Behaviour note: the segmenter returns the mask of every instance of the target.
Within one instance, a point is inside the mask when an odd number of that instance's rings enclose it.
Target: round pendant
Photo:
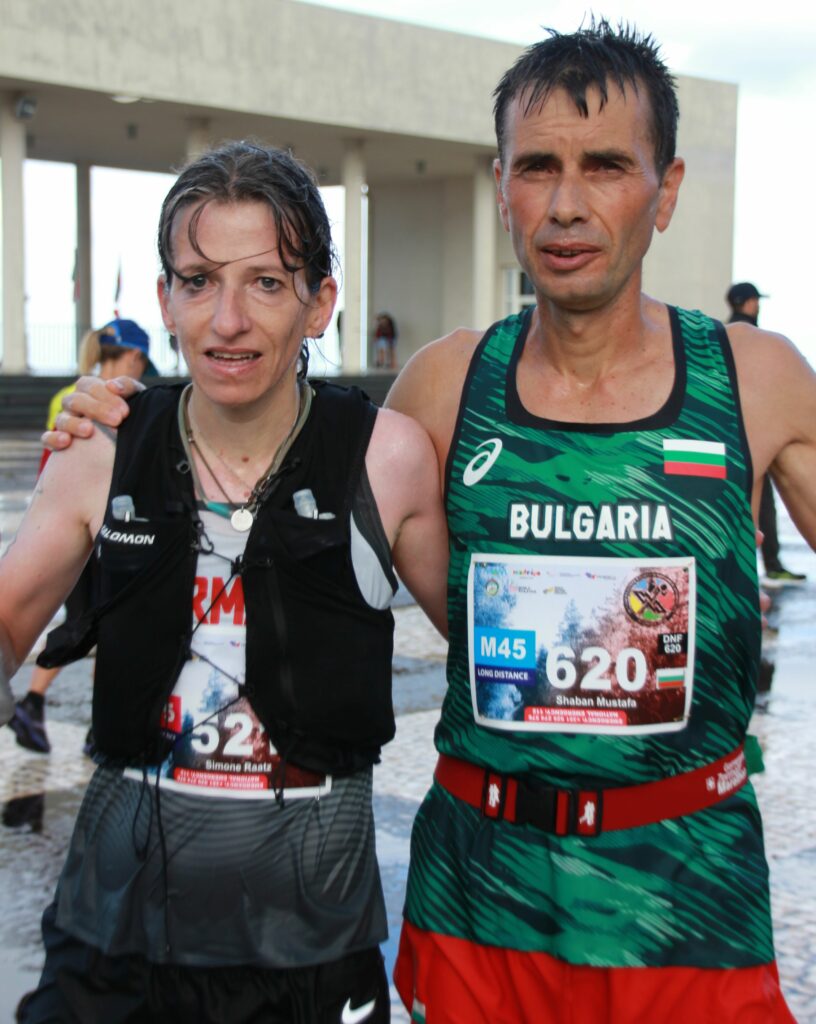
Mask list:
[[[239,532],[245,532],[249,530],[253,524],[254,518],[252,512],[244,506],[235,510],[230,517],[230,521],[233,528]]]

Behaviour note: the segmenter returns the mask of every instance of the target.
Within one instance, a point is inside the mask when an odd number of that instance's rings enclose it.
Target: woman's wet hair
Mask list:
[[[310,292],[316,292],[322,279],[333,274],[335,257],[328,218],[316,180],[311,170],[287,151],[246,141],[228,142],[206,152],[183,167],[162,204],[158,235],[158,248],[163,271],[169,284],[178,273],[173,264],[171,234],[178,211],[192,205],[198,206],[188,226],[190,244],[201,258],[209,259],[197,243],[197,227],[203,209],[211,202],[264,202],[271,211],[278,236],[279,254],[285,268],[293,273],[302,268]]]

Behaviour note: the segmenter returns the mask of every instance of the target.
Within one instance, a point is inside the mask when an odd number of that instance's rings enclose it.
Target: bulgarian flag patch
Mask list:
[[[697,476],[726,479],[726,447],[723,443],[690,440],[668,439],[663,441],[664,473],[672,475]]]

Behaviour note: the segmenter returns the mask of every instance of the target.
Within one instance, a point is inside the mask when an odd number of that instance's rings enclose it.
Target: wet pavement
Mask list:
[[[784,560],[789,567],[809,573],[806,585],[777,590],[764,645],[772,688],[760,696],[752,726],[763,747],[766,772],[753,778],[764,816],[779,966],[786,998],[799,1024],[816,1024],[816,818],[812,810],[811,783],[814,773],[816,629],[816,560],[780,509]],[[47,727],[53,750],[47,757],[17,747],[10,729],[0,729],[0,900],[0,1024],[11,1020],[18,997],[36,982],[41,962],[39,916],[52,895],[78,806],[93,765],[80,754],[90,719],[91,658],[66,667],[50,692],[47,705]],[[402,600],[396,609],[395,700],[398,716],[397,738],[384,750],[383,763],[375,772],[375,806],[378,852],[386,896],[391,936],[384,949],[390,971],[395,956],[408,859],[411,821],[430,781],[434,762],[432,736],[444,690],[444,644],[416,607]],[[39,454],[36,434],[0,437],[0,553],[6,548],[25,509]],[[22,696],[33,668],[30,660],[13,681],[15,693]],[[395,998],[393,1021],[403,1024],[409,1019]]]

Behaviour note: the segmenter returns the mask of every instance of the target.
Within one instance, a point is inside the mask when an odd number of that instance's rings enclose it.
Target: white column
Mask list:
[[[189,117],[187,121],[186,156],[187,161],[194,160],[207,150],[212,145],[211,132],[211,122],[209,118],[203,117]]]
[[[476,163],[473,180],[473,245],[472,268],[473,294],[473,325],[484,330],[497,318],[496,299],[496,250],[497,212],[495,182],[492,170],[492,159],[479,158]]]
[[[345,260],[343,270],[343,282],[345,301],[342,323],[341,351],[343,372],[349,374],[357,373],[367,365],[367,310],[364,298],[366,291],[363,280],[363,245],[368,243],[363,230],[363,194],[365,187],[365,167],[362,140],[348,140],[345,145],[342,166],[342,183],[345,188]]]
[[[76,250],[75,315],[77,347],[86,332],[92,327],[91,226],[90,164],[86,163],[76,163]]]
[[[25,157],[25,124],[16,119],[14,112],[14,96],[0,93],[0,149],[2,204],[2,316],[3,346],[2,372],[6,374],[26,373],[27,367],[25,328],[24,263],[23,164]]]

